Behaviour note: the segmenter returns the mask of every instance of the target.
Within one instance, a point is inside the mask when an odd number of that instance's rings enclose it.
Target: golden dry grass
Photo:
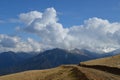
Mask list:
[[[9,75],[3,76],[0,77],[0,80],[77,80],[76,75],[72,75],[75,73],[71,74],[71,73],[75,71],[70,71],[74,68],[72,67],[65,67],[61,66],[61,67],[54,68],[54,69],[40,70],[27,71],[19,73]]]
[[[27,71],[19,73],[9,75],[3,76],[0,77],[0,80],[119,80],[120,78],[120,76],[109,73],[102,71],[94,69],[86,68],[75,65],[67,65],[65,66],[61,66],[56,68],[44,70],[39,70]]]
[[[107,66],[120,68],[120,54],[115,56],[104,58],[98,59],[84,62],[81,62],[81,64],[92,65],[103,65]]]

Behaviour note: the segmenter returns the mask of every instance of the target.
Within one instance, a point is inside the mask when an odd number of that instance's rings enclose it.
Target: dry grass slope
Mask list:
[[[102,71],[90,68],[81,67],[76,65],[68,65],[64,66],[61,66],[56,68],[45,70],[40,70],[28,71],[14,74],[3,76],[0,77],[0,80],[119,80],[120,78],[120,76],[109,73]]]
[[[82,79],[81,80],[88,80],[83,73],[76,68],[77,67],[71,66],[61,66],[53,69],[41,70],[28,71],[14,74],[4,76],[0,77],[0,80],[79,80],[81,77]]]
[[[102,65],[107,66],[120,68],[120,54],[115,56],[104,58],[98,59],[84,62],[81,62],[81,64],[92,65]]]

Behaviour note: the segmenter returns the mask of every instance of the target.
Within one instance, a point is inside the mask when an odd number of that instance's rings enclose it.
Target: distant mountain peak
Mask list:
[[[85,51],[81,49],[76,48],[68,51],[73,54],[78,54],[82,55],[87,56],[87,54],[85,54]]]

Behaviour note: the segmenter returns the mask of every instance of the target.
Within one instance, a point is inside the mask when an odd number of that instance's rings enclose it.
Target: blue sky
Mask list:
[[[16,36],[20,36],[24,39],[23,40],[28,37],[30,37],[39,41],[41,37],[38,38],[37,35],[27,33],[19,32],[18,32],[14,29],[18,26],[24,27],[25,25],[22,23],[16,21],[19,19],[19,15],[22,13],[27,13],[31,11],[35,11],[35,10],[40,12],[44,12],[47,8],[51,8],[52,7],[56,10],[57,14],[57,16],[59,19],[58,23],[59,23],[63,25],[63,28],[69,28],[73,26],[80,25],[84,25],[84,21],[86,20],[90,21],[89,18],[92,18],[92,20],[98,20],[96,19],[99,18],[103,20],[108,20],[111,24],[115,22],[120,22],[120,0],[0,0],[0,34],[7,34],[11,36],[18,35]],[[92,17],[96,17],[98,18],[94,18]]]
[[[92,17],[99,17],[104,19],[108,19],[110,21],[120,21],[120,16],[119,18],[120,10],[120,1],[118,0],[1,0],[0,3],[0,19],[6,20],[7,19],[13,18],[17,18],[20,13],[32,11],[33,10],[44,11],[46,8],[53,7],[57,10],[56,11],[60,13],[58,16],[59,16],[60,22],[64,24],[66,26],[64,27],[75,25],[76,23],[76,25],[80,24],[85,20]],[[76,22],[73,22],[74,21]]]

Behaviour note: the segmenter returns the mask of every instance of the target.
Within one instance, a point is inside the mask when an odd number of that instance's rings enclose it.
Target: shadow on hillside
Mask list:
[[[68,66],[64,65],[60,67],[67,69],[70,68],[70,72],[69,76],[71,76],[75,78],[75,80],[89,80],[87,77],[81,70],[74,66]]]
[[[101,65],[89,65],[83,64],[79,64],[79,66],[89,68],[91,68],[103,71],[117,75],[120,75],[120,68],[107,66]]]

